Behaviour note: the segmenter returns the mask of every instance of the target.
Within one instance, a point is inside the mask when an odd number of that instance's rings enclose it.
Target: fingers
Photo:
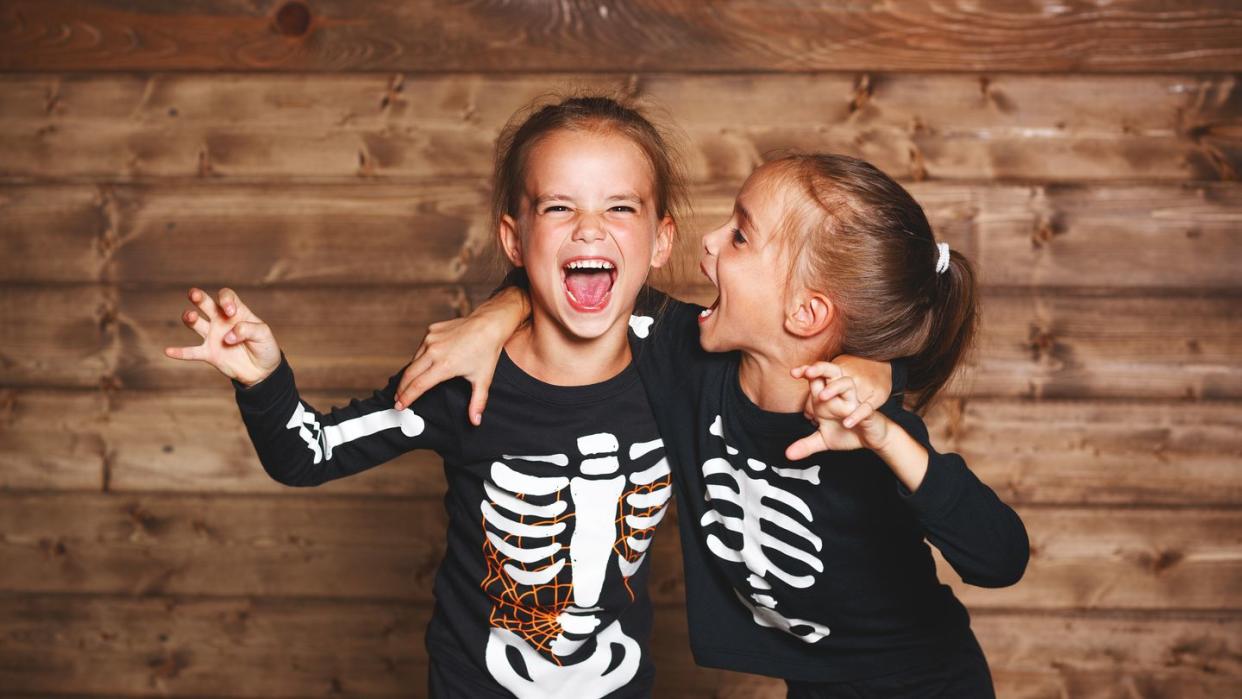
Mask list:
[[[868,418],[875,412],[875,408],[868,403],[861,403],[858,408],[842,421],[842,425],[847,429],[852,428]]]
[[[239,321],[223,338],[223,342],[227,345],[234,345],[249,341],[266,342],[272,338],[270,328],[264,322]]]
[[[194,309],[184,311],[181,317],[184,324],[188,327],[193,330],[201,337],[207,337],[210,330],[210,324]]]
[[[164,354],[171,358],[189,361],[202,360],[206,358],[205,347],[202,345],[188,347],[164,347]]]
[[[796,441],[787,448],[785,453],[787,459],[794,461],[801,460],[813,454],[825,451],[829,448],[821,433],[817,430],[816,432]]]
[[[205,319],[210,322],[219,316],[219,309],[215,303],[208,294],[196,287],[192,287],[189,291],[189,300],[194,304]]]
[[[411,363],[403,373],[395,398],[394,409],[401,410],[410,405],[430,387],[435,384],[425,384],[426,373],[434,366],[434,362],[427,354],[422,354]]]
[[[810,379],[814,378],[835,379],[844,375],[844,371],[837,365],[830,362],[822,361],[803,367],[804,370],[799,378],[805,378]]]
[[[847,376],[842,376],[824,385],[820,385],[818,389],[812,383],[812,392],[814,392],[818,401],[822,402],[826,402],[838,396],[845,400],[853,402],[856,398],[856,384],[852,378]]]
[[[235,291],[230,288],[226,287],[219,290],[218,297],[219,306],[224,315],[229,318],[236,317],[240,311],[245,310],[245,306],[241,302]]]
[[[482,417],[484,409],[488,400],[491,380],[490,376],[485,380],[481,379],[473,383],[473,389],[468,411],[471,423],[476,427],[481,425]]]

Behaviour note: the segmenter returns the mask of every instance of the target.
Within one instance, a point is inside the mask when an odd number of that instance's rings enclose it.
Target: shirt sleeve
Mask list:
[[[400,411],[394,410],[395,395],[405,366],[390,378],[386,386],[364,399],[351,399],[348,405],[321,412],[302,399],[298,392],[291,367],[282,351],[280,364],[268,377],[249,387],[231,378],[237,404],[249,435],[265,471],[276,481],[288,486],[314,486],[372,468],[414,449],[433,449],[443,454],[457,444],[459,427],[447,410],[443,383],[426,392],[412,405]]]
[[[964,582],[981,587],[1002,587],[1014,584],[1022,577],[1029,559],[1029,538],[1021,518],[968,468],[963,458],[955,453],[938,453],[931,445],[925,423],[914,413],[899,408],[883,411],[925,447],[929,456],[927,471],[918,488],[912,492],[896,479],[898,494],[912,509],[931,543],[937,547]]]

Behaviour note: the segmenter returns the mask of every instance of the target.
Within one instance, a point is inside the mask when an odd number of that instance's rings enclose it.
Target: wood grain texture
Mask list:
[[[8,0],[2,7],[0,31],[5,37],[0,70],[416,70],[420,71],[605,70],[935,70],[1100,71],[1237,70],[1242,64],[1242,13],[1227,1],[1206,2],[1133,0],[1120,6],[1079,6],[1046,2],[1002,5],[913,1],[894,6],[812,4],[791,0],[756,5],[740,0],[703,4],[688,0],[616,3],[574,2],[514,5],[496,0],[445,5],[431,2],[371,2],[363,9],[345,0],[318,0],[281,16],[279,2],[244,3],[220,0],[169,5],[152,0],[124,3],[101,3],[82,0]]]
[[[183,177],[200,181],[426,181],[490,175],[496,134],[515,111],[548,94],[599,90],[636,99],[674,131],[688,175],[696,182],[725,182],[734,188],[758,164],[784,149],[839,152],[862,157],[902,181],[940,180],[1058,182],[1237,180],[1242,168],[1242,90],[1235,75],[971,75],[897,73],[692,75],[686,73],[506,75],[323,74],[267,75],[142,73],[0,74],[0,179],[27,181],[72,178],[114,182]]]
[[[1242,429],[1242,407],[1235,401],[1192,403],[1177,401],[1033,401],[971,397],[944,400],[926,416],[933,442],[940,451],[961,453],[972,469],[1007,502],[1024,504],[1175,505],[1229,506],[1242,502],[1242,446],[1236,437]],[[256,493],[289,493],[289,489],[271,480],[261,468],[237,411],[231,388],[221,380],[216,390],[92,390],[0,389],[0,490],[99,491],[106,486],[112,492]],[[438,456],[418,450],[379,468],[317,488],[297,490],[302,495],[362,494],[439,497],[445,486]],[[370,394],[359,391],[305,391],[304,398],[322,412]]]
[[[1242,338],[1238,333],[1239,304],[1230,296],[1126,296],[1097,291],[1067,294],[986,293],[981,301],[982,327],[978,348],[949,390],[956,396],[1044,398],[1157,398],[1232,399],[1242,397]],[[198,344],[198,338],[179,321],[181,312],[190,307],[183,290],[74,284],[62,286],[3,286],[0,326],[9,329],[0,340],[0,385],[14,387],[211,388],[224,379],[212,371],[164,356],[162,347]],[[430,322],[456,316],[486,296],[491,287],[394,287],[383,292],[357,287],[265,288],[236,287],[243,300],[271,326],[296,370],[300,389],[375,389],[408,362]],[[685,298],[708,304],[715,296],[714,289],[683,288]]]
[[[0,490],[76,490],[99,491],[104,488],[108,448],[105,432],[108,426],[107,399],[101,391],[29,391],[0,388]]]
[[[424,605],[394,603],[157,597],[145,598],[33,595],[0,598],[0,646],[11,661],[0,667],[0,682],[12,693],[201,697],[291,697],[323,695],[425,697],[426,663],[422,635],[430,610]],[[1079,617],[1013,612],[975,614],[972,625],[986,653],[1001,696],[1040,699],[1069,696],[1085,699],[1114,699],[1127,687],[1153,699],[1205,699],[1230,696],[1242,687],[1237,644],[1242,630],[1237,615],[1152,616],[1100,615]],[[783,698],[783,682],[695,667],[690,658],[684,617],[678,609],[657,609],[652,651],[657,660],[657,697]]]
[[[1242,407],[1233,402],[1190,403],[1177,401],[1064,401],[1050,400],[1016,401],[967,398],[945,400],[928,414],[927,421],[936,449],[961,453],[972,470],[1008,503],[1123,505],[1127,504],[1234,505],[1242,501],[1242,470],[1237,467],[1242,461]]]
[[[147,185],[0,185],[0,283],[106,282],[131,285],[196,284],[209,289],[227,285],[277,287],[347,285],[356,287],[444,283],[493,284],[503,271],[488,220],[488,195],[483,180],[451,183],[328,185],[157,184]],[[912,182],[908,188],[926,212],[937,236],[972,258],[986,287],[1216,290],[1237,293],[1242,250],[1242,184],[1020,186]],[[728,219],[736,191],[725,185],[706,185],[693,188],[694,213],[682,226],[675,265],[655,278],[678,287],[703,283],[697,267],[701,235]]]
[[[445,517],[440,499],[275,496],[227,497],[163,494],[142,495],[42,494],[0,494],[0,547],[8,564],[0,574],[0,591],[7,593],[49,592],[146,595],[244,595],[281,598],[352,598],[430,601],[433,576],[443,551]],[[1139,508],[1122,510],[1019,506],[1034,551],[1022,582],[1010,588],[988,589],[964,585],[941,559],[940,576],[971,609],[1184,609],[1189,610],[1242,609],[1237,581],[1242,578],[1242,514],[1234,510]],[[664,528],[653,547],[652,596],[659,604],[680,605],[685,598],[676,529]]]

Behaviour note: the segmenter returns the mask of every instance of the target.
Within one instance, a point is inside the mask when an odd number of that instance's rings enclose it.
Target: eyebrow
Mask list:
[[[735,211],[741,221],[742,227],[748,231],[754,231],[755,229],[753,218],[748,210],[740,202],[735,202]]]
[[[554,193],[538,195],[533,201],[536,206],[549,201],[573,201],[573,197],[565,194]],[[626,192],[624,193],[611,195],[604,200],[610,202],[617,201],[635,201],[639,203],[643,202],[643,198],[635,192]]]

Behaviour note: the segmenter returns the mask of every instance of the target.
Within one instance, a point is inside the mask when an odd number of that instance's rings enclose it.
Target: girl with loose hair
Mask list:
[[[592,699],[651,696],[655,670],[648,647],[652,623],[646,555],[673,491],[669,464],[634,361],[652,326],[631,314],[651,268],[665,264],[674,240],[684,188],[664,137],[641,113],[606,97],[582,97],[549,104],[517,117],[498,145],[494,230],[506,260],[527,273],[530,300],[513,290],[496,299],[500,308],[508,301],[532,320],[515,333],[510,325],[495,336],[493,406],[486,422],[467,424],[468,404],[486,395],[460,379],[441,383],[395,407],[401,370],[371,396],[322,413],[301,398],[291,366],[268,327],[228,288],[215,299],[195,287],[183,322],[205,339],[202,346],[164,349],[171,358],[205,362],[231,378],[244,423],[266,472],[289,486],[312,486],[367,470],[412,449],[431,449],[442,455],[448,485],[446,550],[434,583],[435,606],[427,631],[430,695],[439,698],[507,697]]]
[[[700,267],[719,295],[708,308],[673,301],[654,324],[638,365],[673,468],[677,493],[691,643],[698,664],[785,678],[789,697],[994,697],[988,664],[972,631],[967,610],[937,577],[929,540],[967,584],[989,587],[1011,586],[1021,578],[1029,558],[1029,541],[1020,517],[972,473],[958,454],[936,452],[920,414],[947,385],[971,345],[977,322],[975,277],[968,259],[936,239],[920,205],[899,184],[863,160],[837,154],[789,155],[760,166],[744,183],[728,221],[702,236]],[[490,358],[475,334],[510,330],[520,322],[524,309],[510,298],[496,300],[481,319],[464,321],[433,347],[478,376]],[[893,396],[863,387],[841,370],[840,353],[893,364]],[[437,380],[447,374],[432,361],[404,378],[405,383]],[[905,390],[913,394],[913,411],[903,406]]]

